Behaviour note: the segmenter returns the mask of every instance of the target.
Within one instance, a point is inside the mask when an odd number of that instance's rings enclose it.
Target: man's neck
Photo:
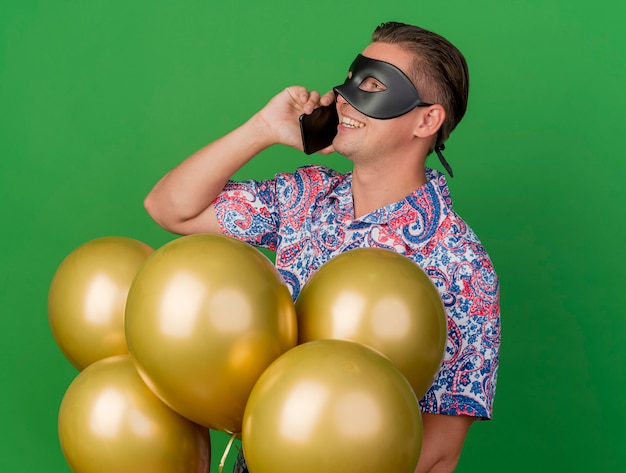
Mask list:
[[[383,169],[372,166],[355,165],[352,174],[352,190],[354,210],[354,217],[359,218],[385,206],[399,201],[427,182],[424,165],[407,168],[402,166],[388,166]]]

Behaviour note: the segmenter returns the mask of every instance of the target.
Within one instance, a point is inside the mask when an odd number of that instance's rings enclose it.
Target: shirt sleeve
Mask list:
[[[213,203],[219,224],[224,235],[243,241],[252,245],[276,251],[277,243],[278,212],[277,205],[276,179],[259,181],[249,180],[239,182],[229,181]]]
[[[439,255],[439,263],[430,265],[425,269],[441,293],[448,320],[448,336],[442,365],[431,386],[420,402],[422,411],[428,413],[469,416],[484,419],[491,419],[496,387],[500,346],[500,310],[499,281],[486,251],[470,229],[461,221],[451,225],[454,230],[442,238],[435,253]]]

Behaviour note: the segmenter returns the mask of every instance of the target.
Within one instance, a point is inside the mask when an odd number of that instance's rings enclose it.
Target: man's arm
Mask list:
[[[274,144],[283,144],[302,150],[302,145],[298,117],[303,113],[311,113],[316,106],[331,104],[335,96],[330,92],[321,97],[318,92],[309,92],[303,87],[289,87],[273,98],[267,105],[244,124],[193,154],[160,179],[144,200],[144,205],[151,217],[166,230],[180,234],[203,233],[221,233],[212,203],[234,173],[261,151]]]
[[[422,414],[423,428],[423,437],[421,453],[415,473],[449,473],[455,470],[458,463],[464,441],[474,418],[466,416],[462,416],[431,414]]]

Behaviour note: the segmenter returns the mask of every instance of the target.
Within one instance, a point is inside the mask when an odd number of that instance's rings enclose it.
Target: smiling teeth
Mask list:
[[[347,117],[342,117],[341,123],[346,126],[354,128],[361,128],[365,126],[365,124],[363,123]]]

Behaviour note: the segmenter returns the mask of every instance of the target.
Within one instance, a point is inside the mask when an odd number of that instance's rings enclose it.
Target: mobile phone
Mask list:
[[[327,106],[321,106],[313,110],[310,115],[302,114],[299,118],[302,137],[303,146],[305,154],[311,154],[323,149],[332,144],[332,142],[337,133],[337,128],[339,121],[335,103]]]

